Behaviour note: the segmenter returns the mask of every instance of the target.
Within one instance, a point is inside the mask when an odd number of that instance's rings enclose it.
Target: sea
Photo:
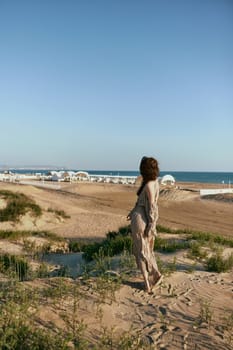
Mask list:
[[[160,171],[160,177],[168,174],[173,176],[177,182],[193,182],[206,183],[227,184],[233,184],[233,172],[204,172],[194,171],[196,172],[188,171]],[[127,176],[138,176],[140,171],[104,170],[97,170],[75,169],[33,169],[12,169],[11,167],[10,171],[14,173],[23,174],[34,174],[38,173],[45,174],[53,170],[60,171],[58,170],[73,171],[85,171],[92,175],[104,175]]]

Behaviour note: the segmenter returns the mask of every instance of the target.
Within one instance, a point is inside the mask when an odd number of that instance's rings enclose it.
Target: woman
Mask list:
[[[138,199],[135,206],[129,214],[127,219],[131,220],[131,227],[133,243],[133,254],[135,255],[137,266],[142,272],[145,283],[145,288],[148,293],[152,293],[152,288],[160,281],[162,276],[158,269],[154,254],[154,241],[157,234],[156,229],[156,224],[158,217],[158,208],[157,204],[159,193],[159,185],[158,181],[159,169],[157,160],[151,157],[143,157],[140,164],[140,172],[142,176],[142,182],[138,192],[137,190]]]

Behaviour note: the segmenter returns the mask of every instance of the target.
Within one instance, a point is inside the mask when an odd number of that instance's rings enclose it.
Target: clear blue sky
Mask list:
[[[57,165],[80,169],[106,169],[135,170],[142,155],[151,155],[159,159],[161,170],[233,171],[233,0],[30,0],[0,0],[0,164],[15,165]]]

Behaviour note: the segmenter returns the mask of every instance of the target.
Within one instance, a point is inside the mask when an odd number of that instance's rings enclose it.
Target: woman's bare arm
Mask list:
[[[145,189],[147,197],[147,201],[146,211],[147,219],[147,223],[144,234],[145,236],[149,236],[151,230],[154,224],[155,217],[154,216],[154,205],[156,197],[156,192],[155,185],[154,181],[149,181],[151,182],[148,182]]]

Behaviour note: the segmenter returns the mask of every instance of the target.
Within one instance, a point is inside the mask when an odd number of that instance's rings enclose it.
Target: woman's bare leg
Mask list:
[[[141,259],[139,258],[135,259],[137,260],[137,265],[139,269],[140,269],[143,276],[143,277],[145,284],[145,288],[147,292],[151,292],[151,287],[149,279],[149,273],[147,267],[147,263]]]
[[[152,237],[149,238],[149,244],[151,252],[155,251],[154,250],[154,243],[155,239],[153,235]]]
[[[151,292],[151,288],[149,280],[149,274],[146,268],[146,265],[143,261],[141,264],[141,268],[145,284],[145,288],[147,292]]]

